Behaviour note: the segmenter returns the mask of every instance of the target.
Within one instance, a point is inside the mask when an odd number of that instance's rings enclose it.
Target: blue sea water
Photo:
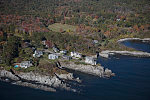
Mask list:
[[[141,51],[149,52],[150,54],[150,42],[145,42],[138,40],[130,40],[128,41],[123,41],[122,44],[128,47],[134,48]]]
[[[34,89],[20,86],[12,85],[8,83],[2,82],[0,82],[0,100],[36,100],[86,100],[135,100],[150,100],[150,58],[140,58],[125,56],[115,56],[117,57],[113,57],[110,59],[99,58],[99,61],[103,66],[108,68],[115,72],[116,76],[109,79],[96,77],[96,76],[89,75],[74,71],[76,75],[80,77],[83,81],[80,85],[79,87],[82,91],[79,93],[75,93],[61,90],[55,93],[50,92],[46,92],[41,90]],[[143,44],[146,46],[148,45]]]

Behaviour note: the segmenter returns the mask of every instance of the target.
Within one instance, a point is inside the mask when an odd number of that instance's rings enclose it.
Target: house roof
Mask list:
[[[22,61],[22,63],[31,62],[29,61]]]
[[[92,57],[86,56],[86,59],[93,60],[95,59]]]

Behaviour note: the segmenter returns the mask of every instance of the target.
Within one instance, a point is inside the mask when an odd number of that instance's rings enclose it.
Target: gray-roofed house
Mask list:
[[[51,60],[58,59],[58,55],[56,54],[49,54],[48,57],[48,59],[53,59]]]
[[[56,53],[60,51],[59,50],[57,47],[53,47],[53,51]]]
[[[41,51],[35,50],[33,56],[34,57],[41,57],[43,55],[43,51]]]
[[[31,62],[29,61],[23,61],[20,63],[20,67],[23,68],[27,68],[33,66]]]
[[[82,58],[82,54],[77,52],[71,52],[71,57]]]
[[[64,58],[66,60],[71,60],[72,57],[71,56],[63,55],[62,58]]]
[[[67,50],[61,50],[60,53],[65,55],[66,53],[67,55]]]
[[[98,40],[93,40],[94,45],[95,44],[98,44]]]
[[[92,65],[96,65],[96,60],[92,57],[87,56],[86,58],[85,56],[85,63],[91,64]]]

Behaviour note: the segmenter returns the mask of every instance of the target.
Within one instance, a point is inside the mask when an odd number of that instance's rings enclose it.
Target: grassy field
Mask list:
[[[56,24],[49,25],[48,27],[51,31],[58,32],[75,32],[76,28],[76,26],[64,24],[58,23],[54,23]]]

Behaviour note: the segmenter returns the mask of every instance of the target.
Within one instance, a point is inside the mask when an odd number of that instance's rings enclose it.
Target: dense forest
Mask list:
[[[4,57],[3,62],[10,64],[13,59],[19,56],[19,54],[23,54],[22,45],[21,47],[22,42],[26,40],[30,41],[36,48],[42,48],[41,42],[44,37],[53,44],[57,45],[61,49],[66,49],[69,51],[76,51],[81,52],[85,54],[93,54],[101,49],[119,49],[115,41],[120,38],[127,37],[150,37],[150,0],[0,0],[0,59]],[[98,43],[94,44],[93,41],[97,39]],[[6,55],[10,61],[6,61],[7,58],[4,58]]]

